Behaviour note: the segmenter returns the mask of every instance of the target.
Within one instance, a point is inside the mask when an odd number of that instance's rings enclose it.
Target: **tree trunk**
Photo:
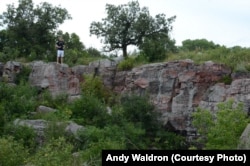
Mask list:
[[[123,46],[122,50],[123,52],[123,57],[126,58],[127,58],[127,46]]]

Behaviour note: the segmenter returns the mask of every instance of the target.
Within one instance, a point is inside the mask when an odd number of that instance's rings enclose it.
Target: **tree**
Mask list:
[[[166,58],[168,52],[176,52],[174,51],[178,48],[175,47],[175,41],[170,39],[169,37],[163,34],[159,34],[157,35],[156,35],[148,37],[145,38],[144,41],[139,48],[142,50],[142,55],[148,60],[146,61],[152,62],[162,60],[165,58]]]
[[[45,55],[49,50],[54,49],[55,33],[55,29],[67,19],[71,19],[71,17],[68,13],[66,9],[59,7],[55,7],[50,4],[46,2],[41,3],[34,8],[34,4],[33,4],[32,0],[19,0],[18,6],[16,7],[12,4],[7,5],[7,11],[2,14],[0,18],[2,25],[6,25],[6,28],[8,40],[4,45],[16,49],[20,52],[19,56],[28,56],[31,54],[35,54],[35,58],[45,58],[41,55]]]
[[[63,34],[63,30],[62,32],[61,30],[57,32],[57,36],[62,36],[62,39],[63,37],[65,44],[66,42],[66,48],[69,49],[74,49],[80,52],[85,50],[85,45],[80,41],[80,37],[75,33],[69,34],[68,32],[64,33]]]
[[[87,51],[90,56],[97,57],[101,57],[102,55],[97,49],[93,47],[89,47],[87,50]]]
[[[214,49],[219,47],[219,45],[215,45],[212,41],[209,41],[205,39],[197,39],[193,40],[187,39],[188,40],[184,40],[182,43],[182,48],[185,50],[192,51],[199,50],[203,50]]]
[[[154,18],[150,16],[148,8],[144,7],[140,8],[138,1],[132,1],[127,4],[120,5],[116,6],[111,4],[106,4],[107,17],[100,22],[92,22],[90,28],[90,34],[95,35],[99,38],[100,37],[104,38],[104,44],[106,44],[105,49],[107,51],[112,51],[116,49],[122,49],[124,57],[127,57],[127,47],[130,45],[140,46],[144,41],[145,38],[155,36],[155,35],[168,36],[168,34],[172,29],[171,23],[175,20],[175,16],[171,17],[167,19],[165,18],[165,14],[159,14]]]

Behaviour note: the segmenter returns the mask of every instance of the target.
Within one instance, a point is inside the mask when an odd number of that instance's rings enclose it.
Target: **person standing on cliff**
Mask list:
[[[56,41],[56,46],[55,46],[57,49],[57,63],[63,64],[64,50],[64,46],[65,44],[63,38],[60,36],[58,39],[57,43]]]

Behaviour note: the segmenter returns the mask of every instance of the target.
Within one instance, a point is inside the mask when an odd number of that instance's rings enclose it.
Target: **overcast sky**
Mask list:
[[[175,15],[177,17],[173,24],[173,30],[171,33],[171,37],[176,40],[176,45],[181,45],[182,41],[188,39],[200,39],[204,38],[215,43],[229,47],[235,46],[250,47],[250,0],[138,0],[140,4],[140,7],[148,7],[151,16],[155,16],[156,14],[165,13],[167,18]],[[57,6],[61,5],[61,7],[66,8],[72,17],[72,20],[67,20],[58,28],[64,32],[76,33],[86,47],[94,47],[100,50],[102,46],[101,41],[94,36],[90,37],[89,28],[92,21],[101,21],[101,19],[106,17],[105,6],[107,3],[116,5],[121,4],[125,4],[131,0],[85,0],[87,1],[79,0],[33,0],[34,4],[38,4],[45,1]],[[0,15],[7,9],[6,4],[13,4],[17,5],[18,0],[0,0]]]

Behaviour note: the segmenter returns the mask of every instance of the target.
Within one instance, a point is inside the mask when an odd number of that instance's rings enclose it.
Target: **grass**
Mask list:
[[[219,48],[201,51],[181,51],[177,53],[169,55],[167,59],[164,60],[167,61],[177,60],[186,59],[191,59],[197,64],[201,64],[207,61],[212,61],[216,63],[219,63],[224,64],[232,68],[233,71],[238,71],[245,72],[250,71],[250,48],[233,48],[219,47]]]

